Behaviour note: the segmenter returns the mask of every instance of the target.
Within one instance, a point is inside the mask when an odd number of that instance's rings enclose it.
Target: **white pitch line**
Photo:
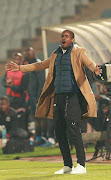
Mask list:
[[[10,169],[6,170],[0,170],[0,173],[2,171],[6,171],[17,170],[26,170],[24,169]]]
[[[37,174],[47,174],[47,172],[28,172],[32,174],[32,173]]]
[[[7,170],[0,170],[1,172],[4,171],[9,171]]]
[[[0,170],[0,172],[4,172],[14,170],[27,170],[25,169],[9,169],[7,170]],[[28,173],[35,174],[47,174],[47,172],[30,172]]]

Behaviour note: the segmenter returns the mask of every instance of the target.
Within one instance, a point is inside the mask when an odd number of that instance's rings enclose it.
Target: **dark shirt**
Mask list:
[[[4,112],[0,110],[0,125],[4,125],[6,128],[7,133],[11,134],[10,133],[10,132],[15,130],[17,127],[17,116],[15,110],[11,108],[10,107],[7,111],[7,112],[4,113]]]
[[[36,99],[36,101],[39,97],[42,91],[43,86],[45,81],[45,71],[32,71],[34,72],[29,72],[29,80],[28,89],[28,93],[30,97],[35,97]],[[37,59],[35,58],[31,60],[30,64],[37,62]]]

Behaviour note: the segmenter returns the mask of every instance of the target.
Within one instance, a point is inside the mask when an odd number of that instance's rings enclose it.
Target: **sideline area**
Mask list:
[[[36,157],[22,158],[18,159],[21,161],[21,160],[26,161],[36,161],[47,162],[62,163],[63,162],[62,157],[61,155],[52,156],[54,155],[50,156],[48,156]],[[99,158],[91,160],[91,161],[86,162],[86,163],[90,163],[105,164],[111,164],[111,159],[109,160],[104,159],[101,157],[99,157]],[[86,160],[88,160],[92,158],[93,154],[94,153],[86,153]],[[75,164],[76,162],[76,155],[74,154],[72,155],[73,161]]]

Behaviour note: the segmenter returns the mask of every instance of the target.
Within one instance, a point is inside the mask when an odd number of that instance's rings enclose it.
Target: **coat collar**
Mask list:
[[[73,52],[77,50],[79,47],[77,44],[74,44],[72,50]]]
[[[57,56],[57,52],[60,52],[61,47],[59,47],[59,48],[55,50],[52,54],[51,68],[52,72],[53,71],[55,60]],[[79,46],[77,44],[73,44],[73,46],[71,52],[71,61],[73,65],[73,60],[72,62],[73,57],[73,53],[77,50]],[[61,49],[61,51],[62,51],[62,50]]]
[[[61,45],[53,52],[56,54],[63,53],[61,46]],[[73,43],[66,51],[65,53],[67,53],[71,50],[73,49],[74,45]]]

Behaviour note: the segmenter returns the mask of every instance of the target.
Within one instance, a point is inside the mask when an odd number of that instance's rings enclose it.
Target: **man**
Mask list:
[[[62,174],[66,173],[75,174],[82,174],[86,173],[85,160],[85,156],[82,138],[81,135],[80,125],[81,115],[85,118],[86,117],[97,117],[96,104],[95,99],[93,93],[86,77],[84,69],[84,65],[97,75],[101,75],[101,69],[86,55],[85,49],[77,46],[73,46],[74,41],[75,41],[73,32],[68,30],[64,30],[61,35],[61,46],[51,54],[53,55],[50,58],[40,63],[36,63],[29,65],[23,66],[19,66],[12,62],[6,65],[6,69],[13,71],[21,70],[23,72],[33,71],[37,71],[49,68],[49,72],[45,83],[43,89],[42,93],[39,99],[37,108],[35,114],[36,117],[41,117],[45,118],[48,117],[54,119],[55,127],[56,138],[57,138],[64,162],[64,167],[60,170],[54,173],[57,174]],[[75,145],[76,150],[77,154],[77,167],[73,168],[72,160],[69,147],[69,142]]]
[[[6,129],[6,134],[7,132],[8,136],[13,136],[17,129],[17,116],[15,111],[12,107],[11,109],[9,99],[7,96],[2,96],[0,99],[0,125],[4,125]]]
[[[13,138],[18,138],[16,137],[20,138],[23,137],[21,138],[26,138],[28,137],[28,133],[23,129],[23,126],[19,127],[19,125],[16,111],[11,107],[10,106],[10,102],[8,97],[6,96],[2,96],[0,99],[0,125],[4,125],[6,127],[6,131],[8,135],[8,137]]]

